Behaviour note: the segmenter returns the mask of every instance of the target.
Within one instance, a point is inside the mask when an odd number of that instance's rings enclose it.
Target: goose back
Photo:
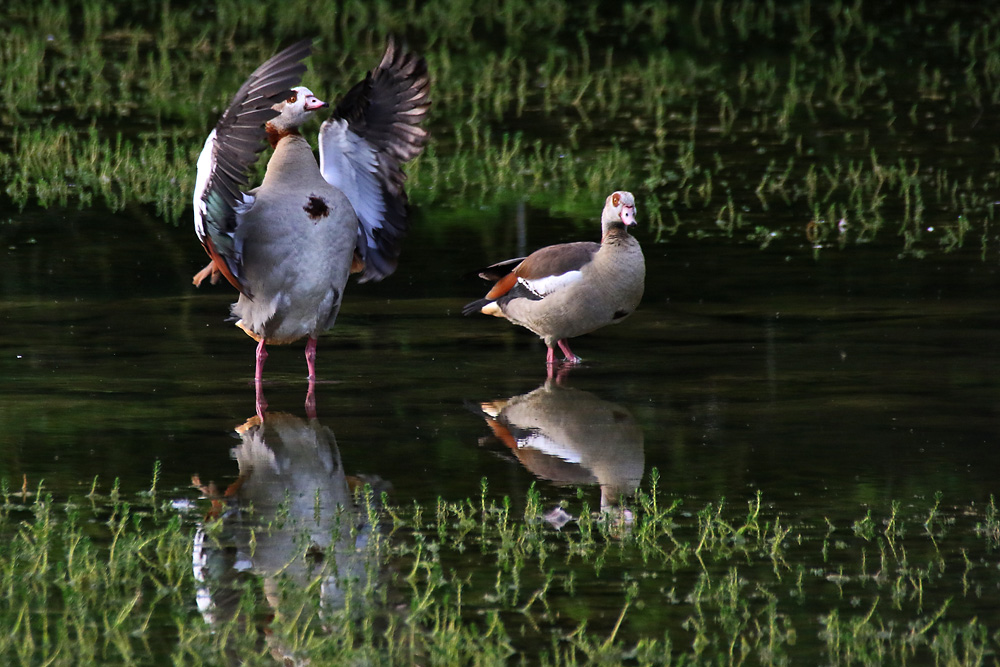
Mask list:
[[[353,207],[342,193],[323,179],[307,140],[294,134],[281,138],[269,162],[263,182],[252,194],[254,198],[251,208],[242,215],[236,238],[244,241],[244,279],[251,296],[242,295],[232,309],[240,327],[256,339],[272,343],[290,342],[307,335],[314,337],[334,325],[350,270],[358,223]]]

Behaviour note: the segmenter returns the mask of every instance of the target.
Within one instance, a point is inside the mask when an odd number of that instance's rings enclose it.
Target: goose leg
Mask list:
[[[566,340],[561,338],[558,342],[558,344],[565,356],[565,360],[570,363],[575,364],[579,363],[583,360],[574,354],[570,349]],[[554,357],[554,352],[550,347],[550,352],[553,352]]]
[[[308,381],[307,395],[305,401],[305,410],[307,418],[308,419],[312,420],[317,418],[316,408],[315,381],[311,377]]]
[[[192,283],[196,286],[200,287],[200,285],[206,278],[209,279],[211,284],[216,284],[221,274],[217,269],[213,260],[209,262],[207,266],[202,269],[195,274],[192,279]]]
[[[263,371],[264,363],[268,356],[265,345],[265,341],[262,337],[257,347],[256,354],[255,383],[260,384],[263,379]]]
[[[305,353],[308,371],[308,383],[307,394],[305,402],[305,408],[308,419],[316,419],[315,381],[316,375],[315,365],[317,345],[317,339],[310,336],[307,340]]]
[[[554,376],[554,369],[558,362],[556,360],[554,347],[547,347],[546,365],[547,367],[547,379],[552,380]]]
[[[557,363],[555,352],[555,349],[552,347],[547,347],[547,351],[546,364],[551,367]]]
[[[315,365],[317,349],[317,339],[311,336],[307,340],[305,351],[306,363],[307,361],[308,377],[310,383],[316,379],[316,370]]]
[[[263,394],[263,380],[262,378],[264,362],[268,356],[263,338],[261,339],[257,347],[256,360],[255,379],[254,383],[255,387],[255,404],[257,416],[263,421],[267,407],[267,403]]]
[[[557,385],[562,385],[568,375],[573,367],[573,365],[567,362],[560,365],[559,366],[558,370],[555,374],[554,380]],[[549,380],[551,381],[553,379],[550,374]]]
[[[255,407],[258,418],[263,422],[268,405],[263,393],[262,382],[257,381],[255,384]]]

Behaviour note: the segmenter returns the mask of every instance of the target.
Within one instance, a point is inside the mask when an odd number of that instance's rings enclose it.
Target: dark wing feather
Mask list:
[[[401,239],[408,226],[407,199],[404,187],[405,177],[401,165],[421,154],[430,134],[421,126],[430,107],[428,68],[424,59],[400,49],[390,39],[380,64],[348,91],[320,130],[320,167],[325,179],[344,193],[352,203],[360,222],[357,248],[365,264],[360,281],[379,280],[395,271],[400,251]]]
[[[265,123],[279,113],[270,107],[290,96],[292,88],[299,84],[307,66],[302,62],[310,53],[311,39],[306,39],[290,46],[266,61],[251,74],[236,93],[206,141],[198,160],[194,202],[195,232],[219,269],[236,288],[245,293],[241,278],[241,251],[233,236],[239,223],[239,211],[253,200],[242,192],[242,187],[246,185],[249,171],[266,145]]]
[[[499,280],[512,271],[522,261],[527,257],[519,257],[496,263],[474,273],[484,280],[495,282]]]

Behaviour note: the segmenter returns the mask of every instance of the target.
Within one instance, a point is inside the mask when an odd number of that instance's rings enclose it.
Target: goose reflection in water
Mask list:
[[[198,606],[206,620],[214,624],[226,623],[241,612],[240,597],[261,578],[264,597],[273,614],[269,626],[279,617],[294,618],[317,605],[309,596],[319,594],[320,623],[330,623],[333,613],[363,602],[364,591],[373,591],[377,568],[367,544],[373,532],[364,512],[355,505],[354,488],[370,482],[377,498],[384,485],[380,480],[346,476],[333,431],[311,416],[307,421],[289,414],[269,412],[252,418],[236,429],[241,441],[231,452],[239,467],[239,478],[222,494],[195,476],[192,483],[214,502],[210,518],[221,518],[221,531],[199,529],[194,540],[193,567],[198,586]],[[296,662],[305,656],[290,656],[268,626],[262,630],[274,657],[283,662]]]
[[[601,507],[605,512],[615,508],[620,497],[632,495],[640,483],[644,469],[644,441],[642,431],[628,411],[620,405],[604,400],[589,392],[566,387],[551,379],[533,391],[506,399],[480,403],[479,407],[494,435],[509,449],[522,465],[539,478],[559,484],[574,485],[600,485]],[[556,510],[548,515],[549,521],[558,526],[570,518]]]

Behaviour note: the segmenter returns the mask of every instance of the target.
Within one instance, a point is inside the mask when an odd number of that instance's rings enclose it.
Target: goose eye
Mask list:
[[[612,196],[612,206],[617,207],[620,203],[621,199],[620,194],[616,192]]]
[[[297,98],[297,94],[294,93],[285,101],[289,104],[293,104],[296,102]]]

